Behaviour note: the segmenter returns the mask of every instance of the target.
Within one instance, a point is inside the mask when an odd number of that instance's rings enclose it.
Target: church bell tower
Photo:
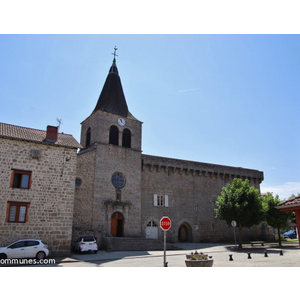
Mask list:
[[[97,237],[99,245],[105,237],[141,237],[141,131],[142,123],[129,112],[116,62],[116,49],[115,47],[113,62],[95,107],[90,116],[81,123],[81,144],[83,148],[78,155],[77,175],[82,185],[76,187],[76,195],[74,211],[74,226],[73,231],[81,235],[92,234]]]

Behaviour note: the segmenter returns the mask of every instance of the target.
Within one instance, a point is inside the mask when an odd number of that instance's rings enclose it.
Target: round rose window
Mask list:
[[[120,188],[124,187],[125,183],[125,176],[124,178],[123,174],[119,173],[114,173],[112,176],[111,181],[112,179],[112,183],[115,188]]]

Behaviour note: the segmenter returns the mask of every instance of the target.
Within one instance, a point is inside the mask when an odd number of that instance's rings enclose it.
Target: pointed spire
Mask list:
[[[93,112],[99,110],[104,111],[121,116],[127,117],[128,113],[128,109],[121,82],[116,64],[116,56],[117,56],[116,52],[117,48],[115,47],[113,52],[114,57],[112,65],[110,68],[109,73],[107,77],[101,93],[98,100],[97,104]]]

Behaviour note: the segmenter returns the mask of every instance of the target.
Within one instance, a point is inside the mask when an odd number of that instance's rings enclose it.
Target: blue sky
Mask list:
[[[143,122],[142,151],[146,154],[262,170],[265,178],[261,186],[262,192],[272,192],[279,195],[282,200],[300,192],[299,125],[298,119],[300,87],[300,35],[247,35],[173,34],[167,35],[152,34],[96,34],[92,35],[0,35],[0,97],[1,101],[0,122],[45,130],[47,125],[57,125],[57,118],[62,119],[61,132],[72,134],[79,142],[80,138],[80,123],[93,111],[112,62],[114,45],[118,48],[117,64],[129,110],[138,119]]]

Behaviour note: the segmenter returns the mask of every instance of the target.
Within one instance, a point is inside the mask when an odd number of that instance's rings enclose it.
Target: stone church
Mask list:
[[[231,183],[234,178],[248,179],[251,185],[258,189],[263,179],[263,172],[255,170],[147,155],[143,154],[141,146],[142,134],[142,122],[133,116],[128,108],[114,56],[113,62],[94,110],[81,124],[81,138],[80,143],[83,147],[78,154],[73,223],[73,240],[80,235],[92,235],[96,237],[100,248],[129,250],[147,248],[157,242],[162,243],[163,233],[159,226],[160,219],[164,216],[168,216],[173,224],[167,234],[167,242],[211,242],[232,241],[233,237],[232,229],[223,221],[216,219],[214,211],[217,198],[225,184]],[[262,234],[261,228],[257,226],[244,231],[244,239],[257,238]]]

